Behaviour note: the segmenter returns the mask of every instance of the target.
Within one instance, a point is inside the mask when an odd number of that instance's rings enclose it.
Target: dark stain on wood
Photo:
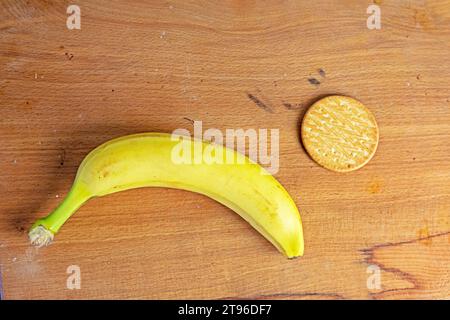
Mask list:
[[[267,112],[272,113],[273,113],[273,111],[271,107],[267,104],[262,101],[254,95],[250,93],[247,93],[247,97],[253,102],[260,108]]]
[[[308,82],[312,85],[316,86],[316,87],[320,85],[321,83],[320,81],[315,78],[311,77],[313,78],[308,78]]]
[[[300,103],[296,103],[292,104],[292,103],[283,102],[283,105],[286,109],[291,110],[297,110],[302,108],[302,105]]]
[[[318,72],[321,77],[325,78],[326,77],[326,73],[324,69],[320,68],[319,70],[318,68]]]

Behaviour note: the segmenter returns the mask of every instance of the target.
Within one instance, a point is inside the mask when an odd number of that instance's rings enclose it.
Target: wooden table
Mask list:
[[[74,1],[81,8],[81,30],[66,28],[68,1],[8,1],[0,3],[0,257],[4,299],[143,298],[168,298],[345,299],[450,298],[450,3],[444,0],[426,1],[375,1],[381,9],[381,30],[369,30],[366,25],[368,1],[106,1]],[[79,210],[62,229],[51,246],[39,249],[29,246],[26,233],[32,222],[50,212],[67,192],[82,158],[93,148],[108,139],[137,132],[154,131],[171,132],[178,127],[192,130],[192,120],[203,120],[203,128],[280,128],[280,170],[276,175],[300,208],[304,224],[306,250],[303,258],[287,260],[235,213],[206,197],[184,191],[155,188],[132,190],[93,200]],[[354,173],[338,174],[321,168],[308,157],[299,140],[299,123],[307,107],[320,97],[336,93],[353,96],[373,110],[380,128],[380,145],[371,163]],[[80,266],[81,290],[69,290],[66,285],[68,266]],[[381,277],[381,288],[366,285],[379,269]]]

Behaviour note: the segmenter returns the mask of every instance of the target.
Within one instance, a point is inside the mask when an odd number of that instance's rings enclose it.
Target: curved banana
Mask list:
[[[247,221],[280,251],[289,258],[303,255],[304,246],[301,219],[295,203],[278,181],[260,166],[241,154],[223,146],[182,136],[178,136],[162,133],[144,133],[117,138],[102,144],[87,155],[80,166],[71,189],[61,204],[48,216],[35,222],[29,233],[31,243],[38,246],[48,245],[60,228],[73,213],[89,199],[128,189],[151,186],[183,189],[203,194],[219,202],[233,210]],[[183,149],[188,156],[188,163],[175,159]],[[200,161],[194,156],[199,149],[202,155]]]

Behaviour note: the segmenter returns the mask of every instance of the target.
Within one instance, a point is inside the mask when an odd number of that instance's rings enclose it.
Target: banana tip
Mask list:
[[[29,239],[31,244],[35,246],[40,247],[49,245],[52,241],[54,236],[52,232],[43,226],[39,225],[31,229],[29,233],[28,232]]]

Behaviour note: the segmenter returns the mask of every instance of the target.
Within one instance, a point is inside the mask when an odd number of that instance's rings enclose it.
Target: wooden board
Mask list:
[[[0,3],[0,258],[4,299],[128,298],[222,298],[339,299],[450,298],[450,2],[443,0],[425,1],[376,1],[381,8],[382,30],[369,30],[366,25],[368,1],[82,1],[76,1],[81,9],[81,30],[67,30],[66,23],[68,1],[8,1]],[[191,120],[203,120],[203,128],[280,128],[280,171],[275,175],[288,190],[301,210],[304,226],[306,249],[303,259],[287,260],[234,212],[203,196],[183,191],[152,188],[127,191],[91,201],[71,218],[50,247],[38,249],[29,246],[26,233],[32,222],[52,210],[68,190],[81,160],[93,148],[108,139],[131,133],[150,131],[170,132],[177,128],[193,129]],[[337,93],[352,96],[362,101],[376,116],[380,129],[380,143],[376,155],[365,168],[345,175],[322,169],[307,156],[299,141],[299,123],[307,107],[321,96]],[[66,289],[67,268],[74,264],[81,268],[81,290]],[[381,289],[368,289],[367,282],[372,267],[381,269]],[[313,77],[321,84],[309,83]]]

